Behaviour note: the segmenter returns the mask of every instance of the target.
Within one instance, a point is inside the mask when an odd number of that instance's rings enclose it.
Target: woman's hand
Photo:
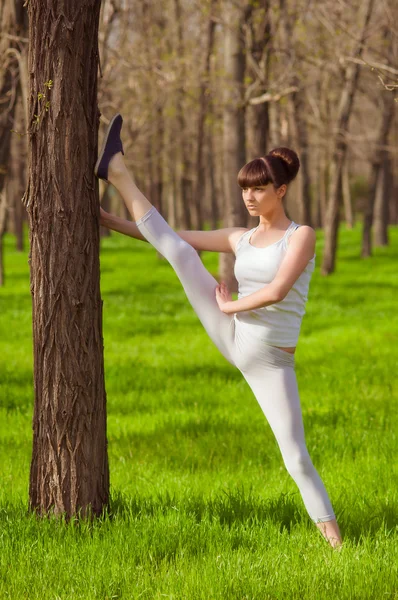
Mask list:
[[[215,293],[216,291],[216,299],[219,307],[222,312],[228,313],[232,313],[231,307],[229,303],[233,302],[232,296],[227,286],[223,281],[216,288]]]

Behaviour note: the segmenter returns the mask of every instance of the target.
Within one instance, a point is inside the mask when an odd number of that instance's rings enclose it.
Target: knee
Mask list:
[[[294,480],[299,479],[304,476],[310,476],[314,470],[314,467],[312,461],[306,448],[297,452],[291,453],[287,456],[284,456],[284,462],[287,470],[290,475]]]
[[[180,238],[177,240],[174,239],[172,244],[169,244],[165,257],[169,262],[175,266],[185,266],[193,261],[198,259],[198,255],[195,249],[189,244]]]

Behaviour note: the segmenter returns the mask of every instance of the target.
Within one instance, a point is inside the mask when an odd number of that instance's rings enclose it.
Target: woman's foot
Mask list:
[[[342,541],[340,531],[336,520],[334,519],[330,521],[316,523],[316,525],[322,534],[332,547],[339,549],[342,545]]]
[[[123,148],[120,136],[123,120],[121,114],[116,114],[109,123],[94,171],[98,178],[110,181],[110,177],[116,176],[120,169],[124,168],[124,163],[121,155],[124,154]]]

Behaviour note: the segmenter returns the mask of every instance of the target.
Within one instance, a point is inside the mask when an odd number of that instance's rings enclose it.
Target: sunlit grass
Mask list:
[[[32,435],[32,332],[27,253],[17,254],[12,235],[5,238],[6,286],[0,290],[0,598],[69,599],[113,598],[234,599],[371,599],[398,598],[397,489],[397,363],[398,319],[396,315],[398,229],[391,229],[391,247],[375,249],[372,259],[359,260],[360,226],[353,231],[341,230],[336,274],[326,279],[315,269],[296,356],[296,364],[308,449],[329,493],[346,542],[341,552],[332,551],[309,519],[297,489],[285,469],[274,437],[246,383],[210,342],[189,305],[172,269],[146,244],[115,235],[102,241],[101,259],[109,449],[113,501],[108,515],[94,523],[63,524],[50,520],[39,521],[26,512]],[[217,269],[217,255],[203,254],[204,263],[214,274]],[[322,254],[322,233],[318,231],[317,266]]]

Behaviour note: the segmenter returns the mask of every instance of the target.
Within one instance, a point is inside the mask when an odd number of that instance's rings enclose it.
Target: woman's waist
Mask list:
[[[234,315],[235,323],[236,327],[241,327],[254,337],[274,346],[291,348],[295,347],[297,344],[302,318],[294,315],[286,316],[282,319],[277,319],[269,314],[265,315],[262,313],[258,314],[257,311],[242,311]]]

